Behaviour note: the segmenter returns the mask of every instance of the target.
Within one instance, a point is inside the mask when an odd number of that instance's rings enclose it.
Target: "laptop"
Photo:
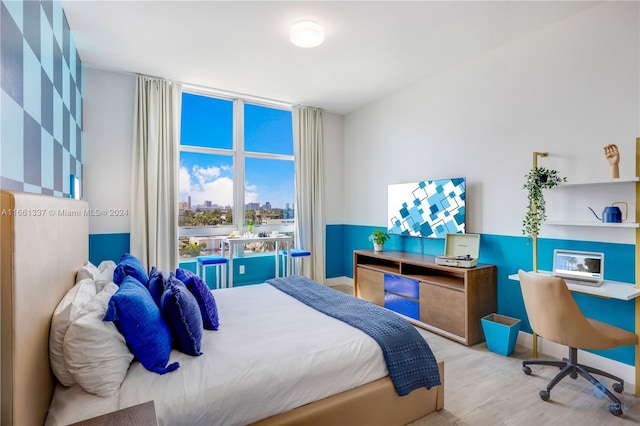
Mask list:
[[[567,284],[583,285],[596,287],[601,286],[604,280],[604,253],[555,249],[553,261],[553,276],[563,278]]]

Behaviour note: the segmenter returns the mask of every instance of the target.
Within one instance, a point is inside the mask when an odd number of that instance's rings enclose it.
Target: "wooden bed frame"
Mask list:
[[[88,261],[88,204],[83,201],[3,190],[1,194],[1,250],[0,273],[2,285],[0,293],[0,373],[1,425],[35,425],[44,423],[55,385],[55,378],[50,370],[48,345],[50,321],[56,306],[75,281],[75,273]],[[404,397],[398,397],[388,377],[260,421],[255,425],[370,424],[399,425],[408,423],[444,407],[444,364],[439,362],[442,385],[429,389],[419,389]]]

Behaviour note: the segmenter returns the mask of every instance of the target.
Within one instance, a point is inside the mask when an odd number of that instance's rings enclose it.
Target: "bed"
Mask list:
[[[405,424],[444,407],[444,364],[438,361],[442,385],[417,389],[405,396],[398,396],[380,354],[366,349],[372,342],[354,337],[348,326],[329,317],[332,329],[324,331],[327,318],[265,284],[246,288],[224,289],[215,294],[221,318],[221,330],[203,335],[203,356],[194,357],[172,352],[171,361],[179,360],[181,368],[162,377],[146,372],[134,361],[117,397],[101,398],[88,394],[75,386],[67,388],[57,384],[49,363],[49,330],[52,314],[58,303],[75,281],[76,272],[86,264],[88,256],[88,206],[86,202],[18,192],[2,191],[1,241],[2,249],[0,269],[2,278],[0,327],[2,424],[26,425],[68,423],[124,408],[150,399],[154,401],[159,424],[174,423],[173,412],[182,404],[173,393],[168,402],[165,391],[179,381],[193,383],[192,370],[201,371],[201,362],[205,357],[235,360],[236,367],[246,364],[260,381],[248,390],[233,386],[203,395],[182,395],[183,400],[196,401],[200,408],[191,410],[190,415],[201,415],[196,424],[255,424],[259,425],[328,424]],[[286,304],[284,311],[312,317],[309,321],[319,321],[314,333],[281,341],[276,345],[270,345],[269,336],[288,323],[300,328],[300,323],[278,314],[266,321],[256,318],[251,328],[243,330],[262,342],[262,356],[268,347],[277,348],[286,340],[308,339],[304,345],[322,365],[333,365],[337,376],[349,376],[350,381],[340,383],[337,390],[327,385],[335,380],[323,380],[323,373],[308,374],[297,381],[307,384],[307,390],[288,395],[278,383],[287,373],[277,374],[277,368],[288,367],[289,359],[278,367],[265,367],[262,358],[251,358],[251,350],[238,348],[238,334],[231,331],[234,322],[238,322],[251,311],[270,311],[259,307],[267,304]],[[352,357],[320,354],[326,346],[322,339],[340,347],[336,335],[346,335],[346,353],[360,354]],[[147,390],[143,392],[127,384],[131,375],[146,377]],[[268,414],[260,411],[265,403],[259,399],[261,393],[267,394],[278,404],[271,404]],[[79,409],[77,405],[68,405],[72,394],[91,408]],[[220,364],[215,375],[222,376],[224,371],[238,371]],[[351,364],[334,365],[335,359],[355,359]],[[229,417],[247,411],[247,417]],[[230,397],[218,402],[216,394]],[[58,413],[51,415],[50,407]]]

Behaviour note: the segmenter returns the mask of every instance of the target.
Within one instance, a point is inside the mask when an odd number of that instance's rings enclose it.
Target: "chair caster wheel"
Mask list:
[[[623,385],[620,383],[614,383],[612,386],[612,388],[615,392],[620,393],[622,393],[623,389]]]
[[[620,404],[615,403],[617,404],[608,405],[608,408],[611,414],[615,416],[619,416],[623,414],[623,412],[619,405]]]
[[[546,390],[541,390],[539,393],[539,395],[543,401],[548,401],[550,397],[550,392]]]
[[[570,378],[573,379],[577,379],[578,375],[576,372],[572,372],[571,374],[570,372]]]
[[[522,370],[526,375],[531,375],[532,371],[530,367],[526,366],[524,366],[523,365]]]

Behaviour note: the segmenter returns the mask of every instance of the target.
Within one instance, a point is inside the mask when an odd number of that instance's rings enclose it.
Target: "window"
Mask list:
[[[282,107],[236,99],[217,97],[208,94],[184,92],[182,96],[182,108],[179,175],[179,245],[181,258],[213,253],[219,251],[222,237],[234,231],[243,232],[252,227],[254,233],[276,231],[293,232],[295,195],[292,117],[291,111]]]

